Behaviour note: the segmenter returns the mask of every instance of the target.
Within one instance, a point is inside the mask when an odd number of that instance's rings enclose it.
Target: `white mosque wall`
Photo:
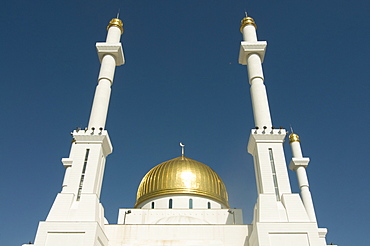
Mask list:
[[[97,222],[91,221],[90,222],[74,221],[75,222],[69,221],[71,222],[40,222],[37,235],[36,234],[35,242],[34,246],[101,246],[108,246],[108,238],[105,233],[103,228]]]
[[[135,207],[149,209],[167,209],[171,208],[176,209],[217,209],[226,208],[225,206],[211,199],[193,195],[180,195],[176,194],[174,195],[170,195],[158,196],[152,199],[149,199]]]
[[[247,238],[250,230],[250,225],[106,225],[106,233],[109,239],[109,246],[125,246],[132,245],[139,246],[143,245],[148,246],[177,245],[208,246],[218,246],[233,245],[248,246]]]
[[[243,224],[243,217],[241,209],[119,209],[118,224],[145,224],[149,225],[168,224],[205,224],[212,225],[216,224],[227,225]]]
[[[248,246],[325,246],[326,244],[325,238],[327,230],[324,228],[317,228],[317,224],[315,222],[303,223],[294,223],[290,222],[288,223],[257,223],[253,224],[253,230],[249,236],[249,242]]]

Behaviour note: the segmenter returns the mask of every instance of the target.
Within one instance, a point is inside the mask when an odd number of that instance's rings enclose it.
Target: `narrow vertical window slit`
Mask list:
[[[169,209],[172,209],[173,205],[173,200],[171,199],[169,199]]]
[[[269,148],[269,154],[271,167],[272,173],[272,175],[274,186],[276,198],[277,201],[280,201],[280,197],[278,183],[277,179],[275,166],[273,154],[272,148]]]
[[[82,171],[79,185],[77,195],[77,199],[75,200],[79,201],[81,196],[82,189],[85,176],[86,169],[88,160],[89,154],[90,149],[86,149],[86,151],[84,161],[83,167]]]

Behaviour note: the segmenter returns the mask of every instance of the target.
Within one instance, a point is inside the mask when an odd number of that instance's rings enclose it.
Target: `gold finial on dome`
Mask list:
[[[229,209],[227,190],[223,182],[216,172],[212,170],[209,166],[184,156],[181,156],[162,163],[154,167],[145,175],[140,184],[137,193],[137,200],[135,205],[135,209],[144,202],[153,198],[165,195],[194,195],[208,198],[218,202]]]
[[[295,134],[296,133],[291,133],[289,136],[290,143],[295,142],[300,142],[299,135]]]
[[[240,30],[241,34],[243,32],[243,28],[247,25],[253,25],[257,30],[257,25],[255,23],[254,19],[250,17],[246,16],[246,17],[242,19],[241,24]]]
[[[109,23],[108,27],[107,25],[107,30],[112,26],[116,26],[121,30],[121,34],[123,34],[124,30],[123,27],[123,23],[120,19],[116,18],[113,18]]]

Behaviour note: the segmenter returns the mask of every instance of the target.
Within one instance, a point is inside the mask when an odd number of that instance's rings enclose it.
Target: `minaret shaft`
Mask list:
[[[119,26],[115,26],[113,25],[108,27],[108,31],[106,39],[106,43],[119,43],[120,41],[121,36],[123,31],[122,30]]]
[[[94,127],[96,129],[103,128],[104,130],[106,121],[107,116],[109,103],[110,99],[111,89],[111,82],[107,79],[101,79],[98,84],[96,88],[93,104],[91,112],[90,117],[88,128],[91,129]],[[102,59],[104,60],[107,56],[106,56]]]
[[[271,119],[270,117],[270,113],[266,91],[266,89],[262,79],[257,77],[255,77],[251,79],[250,80],[251,87],[250,88],[252,104],[253,111],[255,124],[257,127],[262,128],[265,126],[269,129],[271,129],[272,125]],[[247,69],[250,70],[252,69]]]
[[[301,148],[300,143],[299,141],[292,141],[291,143],[290,141],[291,151],[292,149],[292,154],[294,158],[303,158],[302,152]]]
[[[290,165],[290,170],[296,171],[298,183],[301,193],[300,191],[302,201],[309,217],[311,222],[316,222],[316,216],[315,212],[312,198],[311,193],[309,189],[309,184],[307,175],[306,170],[306,166],[307,168],[309,162],[309,158],[304,158],[302,152],[298,135],[293,133],[289,136],[290,140],[290,144],[292,151],[293,156]]]
[[[261,51],[259,46],[263,46],[264,42],[257,41],[257,37],[256,30],[255,26],[251,24],[246,24],[242,29],[244,41],[241,46],[244,47],[244,55],[246,60],[247,68],[248,72],[249,82],[251,86],[250,90],[254,117],[255,125],[260,128],[265,126],[270,129],[272,125],[268,101],[266,89],[264,83],[264,77],[263,73],[262,64]],[[263,57],[265,51],[263,49],[262,54]]]
[[[246,25],[245,25],[242,30],[243,37],[244,41],[249,42],[258,42],[256,31],[256,26],[251,23]]]
[[[98,78],[98,85],[97,85],[94,98],[88,126],[89,129],[95,128],[96,129],[105,128],[110,98],[111,92],[111,86],[113,83],[114,75],[117,64],[117,59],[112,53],[106,53],[102,55],[100,72]],[[108,32],[104,46],[107,47],[118,45],[120,44],[121,29],[117,26],[109,26]]]

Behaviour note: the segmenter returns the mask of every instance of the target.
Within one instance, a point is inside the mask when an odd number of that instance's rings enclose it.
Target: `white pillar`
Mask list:
[[[241,24],[245,26],[241,29],[242,32],[244,41],[251,42],[257,42],[256,27],[256,26],[253,19],[251,17],[247,17],[242,20],[243,21],[245,22]]]
[[[122,29],[123,23],[118,19],[113,19],[108,26],[108,32],[107,34],[106,43],[119,43],[120,41],[121,34],[123,33],[123,27]]]
[[[242,20],[242,24],[240,29],[243,35],[244,41],[241,45],[241,50],[239,60],[240,64],[247,65],[248,72],[249,82],[251,86],[250,90],[255,124],[260,129],[264,127],[271,129],[272,125],[269,107],[266,90],[264,83],[264,77],[262,67],[262,61],[264,56],[265,50],[267,43],[262,41],[257,41],[256,26],[254,21],[251,17],[247,17]]]
[[[114,75],[116,66],[123,64],[123,56],[122,47],[120,43],[120,38],[123,31],[123,24],[121,20],[114,18],[108,26],[108,31],[107,38],[105,43],[97,43],[98,54],[101,60],[101,66],[99,75],[98,80],[98,84],[96,89],[89,122],[88,127],[90,129],[94,128],[97,130],[101,128],[104,129],[106,121],[110,98],[111,90],[111,86],[113,83]]]
[[[104,129],[106,121],[109,104],[111,91],[111,86],[113,82],[114,73],[115,69],[115,60],[113,56],[109,55],[105,55],[102,60],[101,67],[98,80],[98,84],[96,88],[94,99],[91,112],[90,117],[88,128],[90,129],[93,127],[96,129],[102,128]]]
[[[311,194],[309,188],[309,184],[306,171],[306,167],[307,167],[309,162],[309,158],[304,158],[302,154],[299,137],[297,134],[293,133],[289,135],[290,144],[292,151],[293,158],[290,164],[290,170],[296,171],[299,187],[301,191],[301,198],[311,222],[316,222],[316,217],[313,203]]]

